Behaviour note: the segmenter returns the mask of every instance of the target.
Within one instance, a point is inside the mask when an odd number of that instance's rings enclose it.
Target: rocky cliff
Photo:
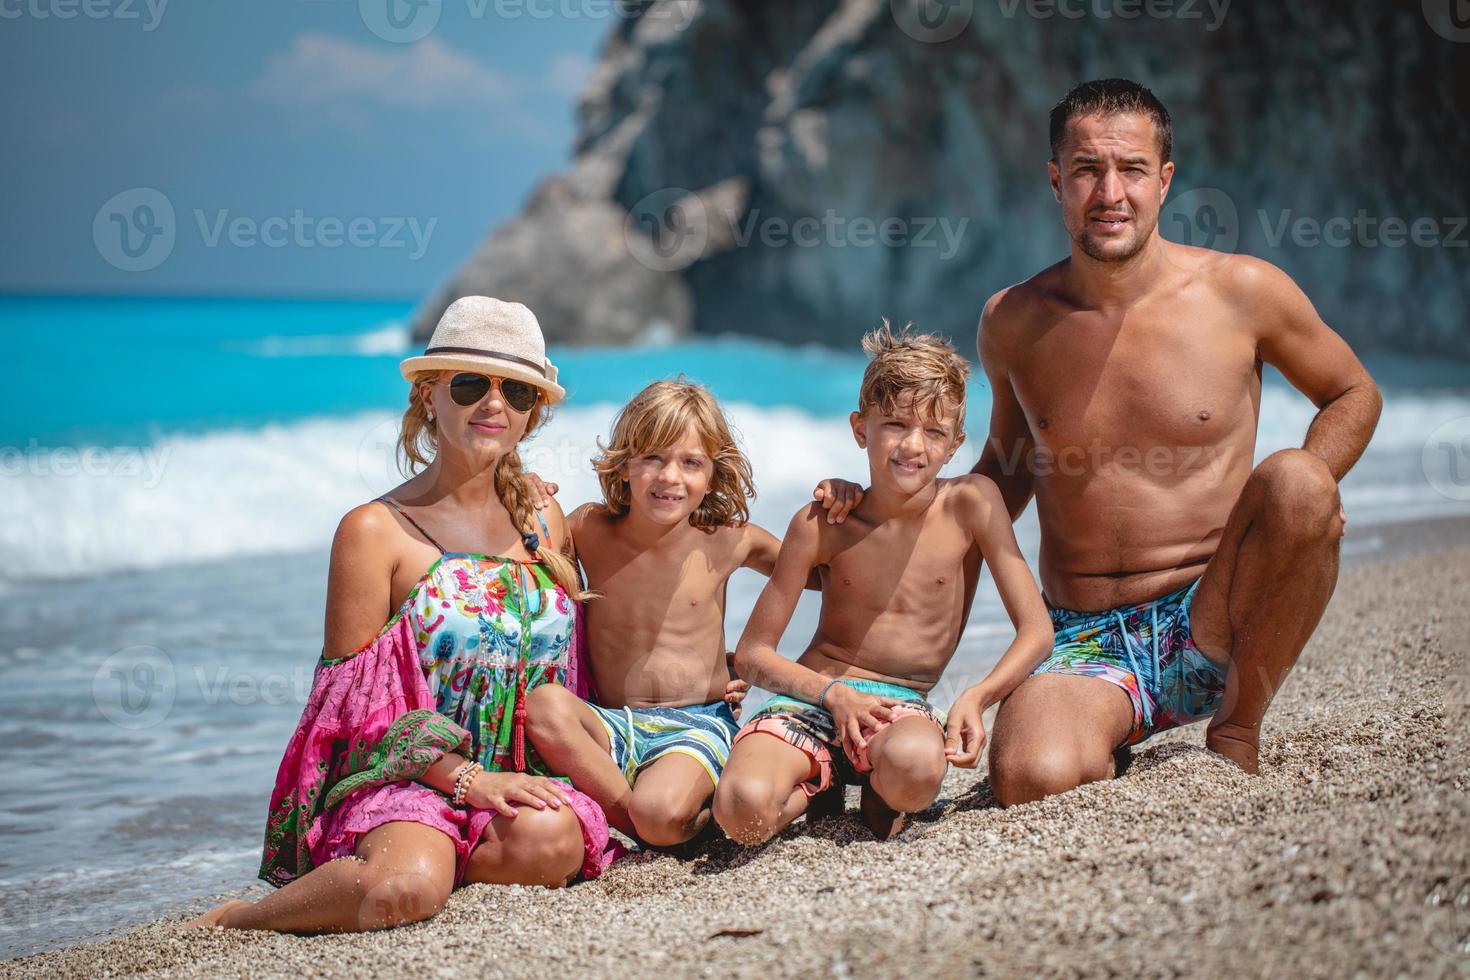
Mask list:
[[[884,315],[955,335],[967,346],[985,297],[1065,255],[1066,241],[1046,179],[1047,111],[1075,81],[1122,74],[1151,86],[1174,114],[1177,179],[1161,224],[1167,237],[1262,256],[1297,277],[1326,319],[1358,345],[1470,357],[1469,131],[1462,100],[1470,88],[1470,24],[1456,20],[1453,0],[658,0],[616,21],[579,105],[580,128],[571,165],[539,186],[519,216],[497,229],[416,315],[415,336],[426,337],[445,304],[466,292],[484,292],[529,303],[555,343],[627,343],[644,337],[729,332],[847,345]]]

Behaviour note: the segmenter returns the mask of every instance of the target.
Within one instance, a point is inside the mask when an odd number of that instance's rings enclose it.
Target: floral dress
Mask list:
[[[456,752],[478,761],[489,771],[545,772],[524,738],[525,692],[549,681],[584,688],[586,673],[577,669],[580,640],[576,606],[541,564],[528,560],[441,550],[441,557],[430,567],[377,637],[352,653],[319,661],[310,698],[282,761],[270,806],[260,877],[281,886],[324,862],[352,854],[361,836],[388,822],[411,821],[439,829],[457,846],[456,883],[462,881],[469,857],[496,811],[459,807],[416,779],[446,754]],[[616,855],[603,812],[593,801],[568,786],[573,809],[581,822],[585,848],[584,877],[596,877]]]

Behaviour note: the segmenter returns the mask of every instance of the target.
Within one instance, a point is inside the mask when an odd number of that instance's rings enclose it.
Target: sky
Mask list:
[[[0,291],[416,298],[451,272],[494,225],[515,212],[539,180],[566,164],[575,130],[575,98],[617,13],[611,0],[0,0],[0,76],[4,89],[0,173],[5,217],[0,227]]]

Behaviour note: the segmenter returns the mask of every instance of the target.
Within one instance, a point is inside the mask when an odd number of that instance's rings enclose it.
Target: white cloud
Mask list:
[[[251,94],[266,100],[308,106],[370,107],[419,110],[442,107],[510,105],[521,90],[518,81],[453,50],[433,36],[414,44],[386,48],[364,45],[321,34],[305,34],[297,37],[288,51],[273,56],[248,88]]]

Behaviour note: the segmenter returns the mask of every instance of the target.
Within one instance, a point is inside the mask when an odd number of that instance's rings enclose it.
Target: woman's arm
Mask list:
[[[340,522],[332,543],[325,615],[323,653],[330,657],[337,657],[360,648],[380,632],[392,613],[392,585],[397,563],[393,542],[399,530],[395,520],[383,505],[371,502],[352,509]]]

